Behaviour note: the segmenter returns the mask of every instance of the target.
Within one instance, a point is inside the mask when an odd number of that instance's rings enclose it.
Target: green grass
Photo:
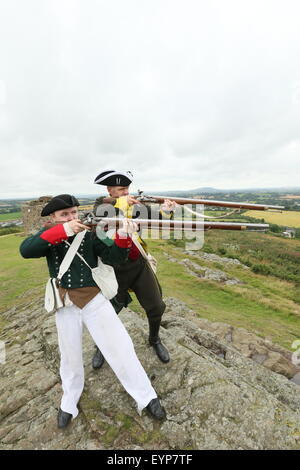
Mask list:
[[[294,282],[300,285],[300,240],[294,239],[287,239],[268,234],[241,232],[220,231],[215,230],[205,234],[205,243],[203,249],[205,251],[220,254],[230,258],[237,258],[243,263],[251,267],[254,272],[268,273],[280,279]]]
[[[21,213],[20,211],[18,212],[8,213],[0,214],[0,221],[7,221],[21,218]]]
[[[198,316],[214,322],[224,322],[236,327],[241,327],[269,339],[278,344],[289,349],[293,341],[300,338],[300,295],[298,283],[283,278],[298,266],[297,255],[294,260],[292,254],[300,251],[300,242],[295,240],[281,239],[264,234],[231,233],[214,231],[206,235],[204,249],[217,253],[220,248],[224,247],[227,257],[231,249],[231,255],[255,263],[262,252],[263,263],[278,269],[278,276],[257,274],[250,269],[246,270],[240,267],[201,260],[187,254],[167,240],[147,240],[150,251],[158,260],[158,275],[165,297],[174,297],[186,303]],[[2,288],[0,294],[0,311],[39,297],[43,295],[48,273],[46,259],[23,259],[19,253],[19,246],[24,237],[18,235],[0,237],[0,250],[1,260],[0,277]],[[164,252],[178,259],[189,258],[201,266],[224,270],[230,277],[238,278],[244,283],[230,286],[214,281],[210,281],[194,277],[187,272],[184,266],[169,261]],[[284,277],[280,278],[281,265],[280,254],[288,254],[289,262],[286,263]],[[143,311],[132,294],[134,300],[130,307],[144,315]]]
[[[0,279],[1,284],[0,299],[0,312],[13,306],[24,303],[28,297],[25,292],[35,289],[30,294],[31,299],[42,294],[48,275],[47,264],[45,259],[26,259],[22,258],[19,252],[19,246],[24,238],[17,235],[0,236],[0,250],[1,256]]]
[[[15,233],[20,233],[24,231],[23,227],[17,226],[12,226],[8,227],[3,227],[5,228],[0,227],[0,237],[3,236],[9,235]]]
[[[189,258],[203,266],[214,268],[214,264],[188,256],[168,242],[160,241],[149,241],[150,252],[159,260],[158,276],[162,285],[164,296],[170,296],[175,297],[183,301],[200,316],[214,322],[224,322],[236,327],[242,327],[263,337],[267,337],[283,347],[290,348],[295,338],[300,338],[300,310],[298,289],[293,282],[277,279],[276,277],[259,275],[239,267],[222,264],[222,270],[231,276],[239,279],[245,283],[231,286],[214,281],[210,281],[194,277],[186,272],[185,267],[179,264],[168,261],[162,252],[166,252],[175,258]],[[136,309],[136,301],[132,306]]]

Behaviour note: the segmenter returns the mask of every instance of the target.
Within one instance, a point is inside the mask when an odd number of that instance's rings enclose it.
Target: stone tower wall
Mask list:
[[[48,217],[41,217],[40,215],[43,208],[49,201],[53,196],[43,196],[38,199],[30,201],[22,205],[21,209],[24,229],[25,234],[28,235],[32,234],[41,229]]]

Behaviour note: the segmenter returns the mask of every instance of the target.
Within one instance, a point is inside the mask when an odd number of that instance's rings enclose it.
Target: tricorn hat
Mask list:
[[[131,172],[130,171],[122,172],[117,171],[113,170],[109,170],[101,173],[96,177],[94,183],[97,184],[107,186],[129,186],[133,180],[133,176]]]
[[[58,210],[61,210],[67,208],[75,207],[80,205],[78,200],[73,196],[68,194],[62,194],[52,198],[46,205],[43,209],[41,213],[41,216],[47,216],[54,212]]]

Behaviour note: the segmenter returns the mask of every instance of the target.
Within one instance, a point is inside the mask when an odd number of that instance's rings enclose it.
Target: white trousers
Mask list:
[[[61,357],[60,374],[62,382],[63,394],[61,402],[61,409],[73,415],[74,419],[78,413],[77,404],[83,391],[84,383],[84,370],[82,354],[82,332],[84,324],[108,363],[125,389],[137,403],[138,412],[145,408],[152,399],[158,397],[136,355],[131,338],[109,301],[99,292],[82,310],[74,305],[61,308],[56,312],[56,323],[58,335],[58,340]]]

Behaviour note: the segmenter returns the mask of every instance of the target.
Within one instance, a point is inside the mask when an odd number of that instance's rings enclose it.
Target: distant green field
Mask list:
[[[1,287],[0,296],[0,312],[14,305],[18,305],[23,303],[28,299],[27,291],[34,289],[35,293],[31,292],[31,296],[41,295],[47,278],[47,269],[45,259],[26,259],[22,258],[19,252],[19,245],[24,238],[14,234],[0,237],[0,253],[1,257],[0,276]]]
[[[7,221],[21,218],[21,212],[12,212],[14,213],[10,213],[0,214],[0,221]]]
[[[240,259],[250,265],[251,269],[246,270],[241,267],[199,260],[185,253],[183,249],[168,240],[148,240],[150,251],[158,260],[158,274],[163,290],[164,296],[174,297],[184,302],[200,316],[214,322],[223,322],[238,327],[242,327],[289,349],[293,341],[300,338],[300,291],[298,281],[299,272],[300,240],[279,239],[266,234],[216,231],[212,231],[205,236],[205,244],[202,250]],[[2,288],[0,292],[0,312],[14,306],[42,296],[48,273],[45,259],[23,259],[19,254],[19,245],[24,238],[19,235],[0,236],[0,254],[1,258],[0,279]],[[180,261],[186,257],[200,265],[224,271],[230,276],[238,278],[243,284],[227,285],[214,281],[210,281],[198,278],[188,273],[183,265],[169,261],[165,253]],[[277,275],[264,275],[252,271],[253,266],[262,264],[267,267]],[[135,299],[130,306],[139,313],[143,311]],[[296,281],[287,279],[289,276]]]
[[[271,212],[266,212],[262,213],[261,211],[251,211],[246,211],[245,215],[256,218],[263,218],[266,223],[270,223],[279,225],[284,226],[299,228],[300,226],[300,211],[293,211]]]

